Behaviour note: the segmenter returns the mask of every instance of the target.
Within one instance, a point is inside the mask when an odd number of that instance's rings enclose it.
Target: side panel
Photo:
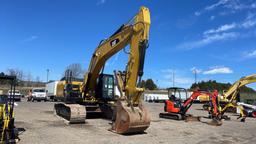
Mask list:
[[[57,93],[57,85],[59,81],[56,81],[46,84],[47,96],[55,96]]]

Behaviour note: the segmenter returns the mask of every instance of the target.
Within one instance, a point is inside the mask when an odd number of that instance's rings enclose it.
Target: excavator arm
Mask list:
[[[104,66],[107,60],[112,56],[122,49],[127,45],[128,45],[134,32],[133,27],[134,26],[128,25],[124,25],[112,36],[108,39],[101,42],[98,47],[95,51],[91,59],[91,60],[88,71],[85,75],[84,80],[82,87],[82,91],[85,92],[84,98],[85,96],[86,100],[88,98],[95,98],[95,93],[97,85],[97,79],[99,76],[100,72]]]
[[[143,68],[145,55],[145,51],[148,44],[149,35],[150,19],[150,15],[149,10],[145,7],[141,7],[139,13],[132,18],[132,20],[122,26],[109,38],[101,42],[95,51],[91,59],[90,65],[88,71],[85,75],[84,82],[82,86],[82,90],[84,93],[84,99],[94,99],[97,85],[97,79],[107,60],[115,54],[126,47],[128,45],[130,45],[129,58],[125,75],[125,79],[119,82],[123,82],[123,89],[125,92],[125,96],[134,103],[138,103],[140,95],[137,93],[143,91],[143,89],[137,87],[137,79],[143,75]]]
[[[181,108],[181,113],[185,114],[189,108],[190,108],[193,103],[194,100],[198,98],[196,97],[203,95],[207,95],[209,97],[215,99],[213,98],[218,96],[218,91],[216,90],[215,89],[212,93],[204,91],[194,91],[190,97],[185,101]],[[212,101],[214,107],[214,111],[217,112],[217,106],[216,101]]]
[[[245,85],[252,83],[255,83],[256,81],[256,74],[252,74],[254,75],[248,75],[250,76],[243,77],[237,81],[223,94],[224,98],[230,101],[234,101],[236,99],[237,95],[238,91],[239,93],[239,88],[240,88]]]

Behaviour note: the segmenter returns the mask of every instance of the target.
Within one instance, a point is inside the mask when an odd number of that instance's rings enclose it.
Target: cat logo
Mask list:
[[[117,44],[119,43],[119,39],[115,39],[110,42],[111,47],[113,47]]]

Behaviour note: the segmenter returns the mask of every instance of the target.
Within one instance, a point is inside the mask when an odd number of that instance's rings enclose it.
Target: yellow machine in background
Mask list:
[[[65,81],[59,81],[57,85],[57,90],[56,90],[57,92],[55,98],[58,100],[64,100],[64,95],[65,85],[69,84]],[[71,83],[74,87],[73,86],[73,91],[81,91],[80,87],[82,86],[82,82],[76,81],[72,81]]]
[[[65,103],[59,103],[55,104],[56,114],[64,118],[72,123],[84,122],[87,114],[99,110],[105,115],[110,115],[113,121],[112,130],[113,131],[120,134],[135,133],[142,132],[150,126],[150,117],[148,112],[142,103],[141,99],[144,89],[140,87],[141,79],[143,72],[145,56],[146,50],[148,46],[150,21],[150,14],[149,9],[145,7],[141,7],[138,13],[127,23],[123,25],[111,36],[107,39],[101,41],[92,56],[88,70],[85,75],[84,80],[81,86],[81,93],[73,91],[73,87],[72,80],[67,81],[64,87],[64,95]],[[116,99],[114,95],[114,76],[109,74],[104,74],[103,72],[106,61],[115,54],[126,47],[128,45],[130,45],[130,50],[126,52],[129,56],[125,71],[119,71],[115,72],[116,81],[121,94],[120,98]]]
[[[241,121],[244,122],[247,115],[246,114],[244,110],[243,106],[239,105],[237,105],[237,100],[240,88],[248,84],[255,83],[256,81],[256,74],[252,74],[254,75],[251,75],[243,77],[237,81],[225,92],[224,92],[222,96],[223,98],[224,103],[223,104],[219,102],[218,103],[219,118],[222,119],[227,119],[225,115],[224,117],[224,114],[228,108],[237,108],[237,106],[240,110],[240,117],[242,117]],[[214,108],[210,108],[210,112],[212,112],[211,110]],[[205,105],[204,107],[206,107]]]
[[[210,101],[211,100],[209,96],[205,95],[201,95],[200,97],[199,95],[199,100],[201,103],[205,103]],[[221,102],[228,102],[228,100],[226,99],[221,95],[218,96],[218,101]],[[224,91],[223,93],[225,93]]]

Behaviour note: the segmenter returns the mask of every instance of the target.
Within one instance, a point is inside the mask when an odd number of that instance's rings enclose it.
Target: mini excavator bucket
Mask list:
[[[222,121],[216,118],[213,118],[210,122],[206,123],[209,125],[216,126],[221,126],[222,125]]]
[[[137,133],[141,133],[149,127],[150,123],[150,118],[149,113],[143,105],[141,104],[135,107],[128,106],[128,104],[127,102],[123,100],[119,100],[117,103],[116,112],[116,117],[115,121],[112,126],[112,131],[113,131],[119,134],[126,134]]]

